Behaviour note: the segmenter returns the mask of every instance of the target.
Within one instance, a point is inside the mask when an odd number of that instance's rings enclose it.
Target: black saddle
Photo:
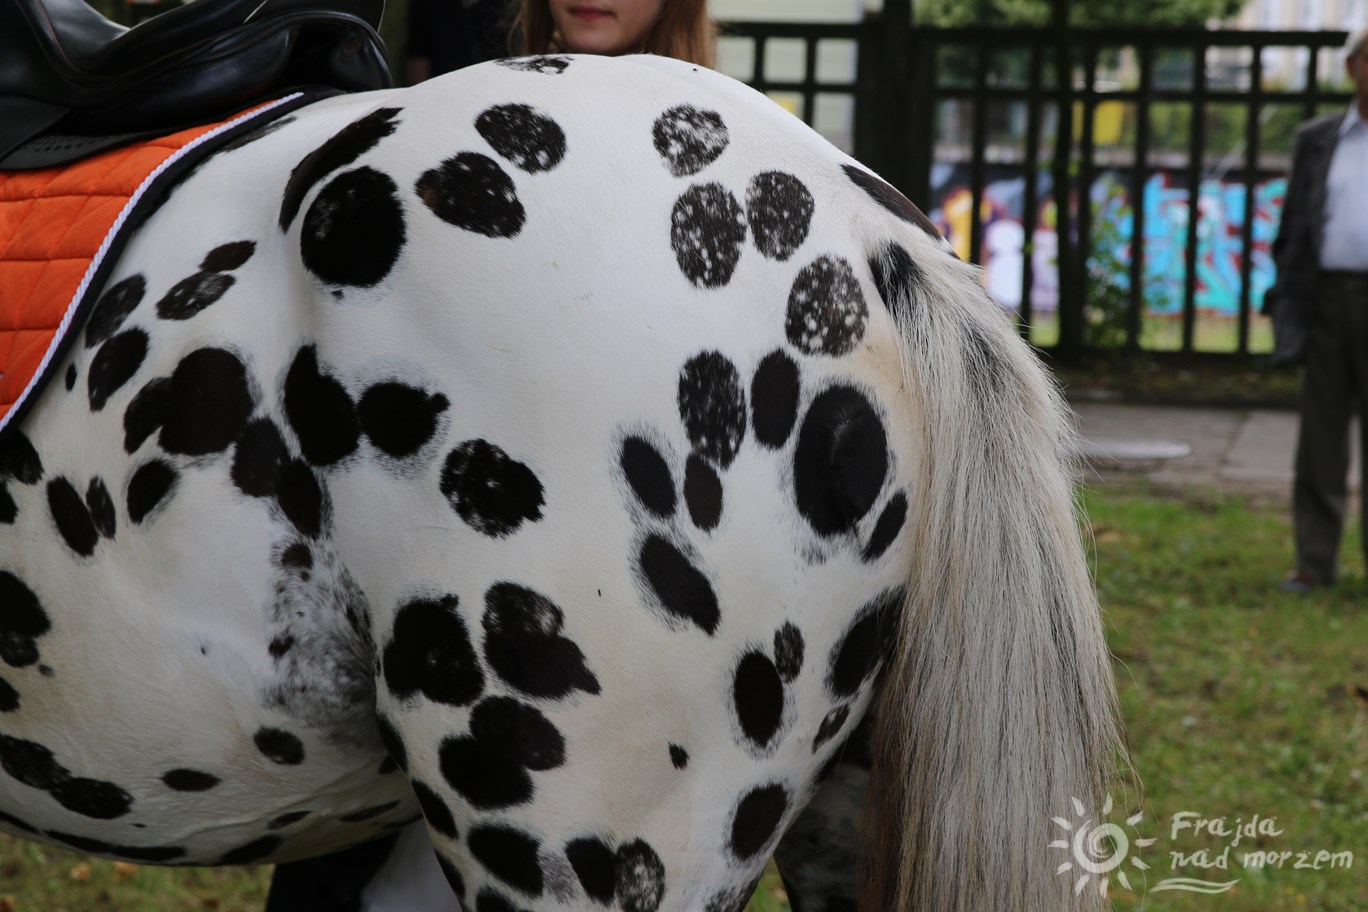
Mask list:
[[[81,154],[64,156],[67,161],[137,137],[165,133],[226,117],[258,101],[303,88],[357,91],[390,87],[392,82],[384,47],[376,31],[384,8],[379,0],[201,0],[196,0],[128,29],[110,21],[81,0],[0,0],[0,168],[39,167],[57,162],[42,149],[77,148]]]

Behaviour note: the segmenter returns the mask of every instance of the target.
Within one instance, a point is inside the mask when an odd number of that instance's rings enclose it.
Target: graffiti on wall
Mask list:
[[[1031,256],[1032,276],[1031,300],[1033,311],[1053,311],[1058,304],[1054,202],[1048,173],[1043,173],[1038,184],[1040,201],[1033,241],[1027,246],[1023,224],[1025,177],[1017,173],[987,183],[980,213],[984,226],[982,263],[988,290],[1005,308],[1020,309],[1025,258]],[[1241,294],[1243,233],[1246,217],[1246,193],[1243,181],[1201,180],[1197,209],[1197,248],[1195,305],[1198,310],[1231,317],[1238,315]],[[1147,311],[1158,314],[1181,313],[1184,291],[1190,195],[1180,172],[1158,171],[1149,178],[1143,191],[1144,233],[1144,302]],[[1135,218],[1127,173],[1117,171],[1100,173],[1091,189],[1093,209],[1093,249],[1089,265],[1094,278],[1128,289]],[[1274,277],[1272,250],[1287,184],[1285,177],[1272,177],[1256,183],[1252,216],[1251,307],[1257,311]],[[962,257],[968,259],[972,201],[965,166],[938,166],[933,177],[938,206],[929,214]]]

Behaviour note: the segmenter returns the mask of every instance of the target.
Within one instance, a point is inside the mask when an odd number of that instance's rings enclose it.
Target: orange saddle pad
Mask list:
[[[127,237],[191,168],[226,141],[298,107],[304,96],[299,93],[252,108],[228,120],[189,128],[170,135],[107,151],[68,165],[38,170],[0,172],[0,444],[34,401],[79,330],[114,265]]]

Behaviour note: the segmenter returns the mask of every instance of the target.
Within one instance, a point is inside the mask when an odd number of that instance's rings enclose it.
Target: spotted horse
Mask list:
[[[759,94],[716,73],[670,59],[548,56],[487,64],[412,88],[338,96],[302,108],[198,166],[129,242],[79,339],[0,456],[0,830],[110,858],[184,866],[282,862],[339,850],[419,820],[460,908],[477,911],[733,912],[742,908],[772,854],[801,912],[1097,910],[1104,900],[1055,875],[1049,818],[1098,804],[1118,747],[1109,664],[1072,506],[1065,412],[1047,377],[976,279],[904,197]]]

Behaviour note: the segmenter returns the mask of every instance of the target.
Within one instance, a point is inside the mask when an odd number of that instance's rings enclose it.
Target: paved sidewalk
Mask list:
[[[1242,492],[1285,501],[1290,498],[1298,419],[1295,412],[1266,410],[1227,410],[1119,404],[1081,401],[1071,403],[1078,416],[1082,450],[1095,473],[1090,480],[1103,480],[1120,475],[1141,475],[1159,484]],[[1349,476],[1351,492],[1357,490],[1357,453]]]

